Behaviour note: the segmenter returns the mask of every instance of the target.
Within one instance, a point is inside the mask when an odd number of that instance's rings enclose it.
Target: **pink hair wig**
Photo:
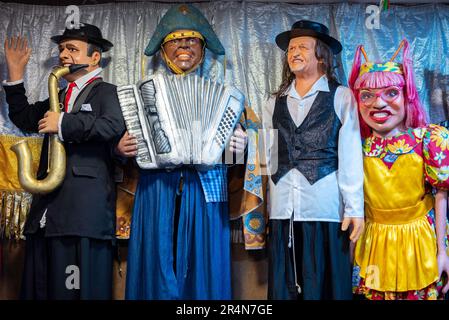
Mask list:
[[[404,38],[403,60],[402,64],[403,74],[388,71],[382,72],[368,72],[359,77],[361,62],[361,45],[357,47],[352,69],[350,75],[349,82],[349,86],[357,100],[358,105],[360,106],[359,95],[359,90],[363,88],[373,89],[394,86],[403,87],[405,100],[405,119],[404,124],[406,128],[415,128],[427,125],[426,115],[418,96],[414,78],[412,61],[410,57],[410,51],[408,42]],[[371,134],[371,130],[361,117],[359,112],[360,125],[362,138],[366,138]]]

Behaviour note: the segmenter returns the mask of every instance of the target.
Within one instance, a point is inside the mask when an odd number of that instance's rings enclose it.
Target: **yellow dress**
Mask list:
[[[429,221],[428,215],[434,207],[434,199],[430,192],[429,186],[448,190],[449,132],[441,127],[432,125],[427,128],[410,129],[391,138],[384,139],[376,137],[367,138],[364,142],[364,182],[366,227],[355,248],[354,261],[359,270],[359,275],[364,281],[364,286],[369,289],[384,292],[403,292],[421,290],[435,283],[438,279],[436,235],[433,227]]]

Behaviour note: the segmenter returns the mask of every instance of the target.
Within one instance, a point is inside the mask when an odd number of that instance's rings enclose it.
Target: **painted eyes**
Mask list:
[[[60,54],[62,52],[66,49],[70,52],[75,52],[78,50],[74,48],[61,48],[60,47],[59,52]]]
[[[200,40],[199,38],[191,37],[193,38],[189,38],[177,39],[171,40],[167,42],[167,45],[172,46],[177,46],[181,45],[182,42],[185,42],[186,45],[192,46],[200,44]]]
[[[385,101],[389,103],[390,102],[394,101],[400,94],[400,89],[394,87],[390,87],[377,91],[376,93],[366,90],[362,90],[359,95],[360,101],[365,104],[371,104],[375,102],[379,96]]]
[[[364,92],[360,93],[360,99],[361,101],[366,103],[367,101],[372,99],[375,98],[375,94],[368,92]]]
[[[395,88],[393,88],[385,90],[384,95],[385,93],[385,97],[394,98],[396,98],[399,94],[399,90]]]

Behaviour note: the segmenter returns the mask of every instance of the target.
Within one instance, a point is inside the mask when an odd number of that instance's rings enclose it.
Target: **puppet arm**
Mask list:
[[[449,257],[447,257],[445,240],[446,234],[447,208],[447,191],[443,190],[438,190],[435,196],[435,224],[437,240],[437,252],[438,269],[440,277],[444,271],[448,277],[449,275]],[[449,289],[449,280],[443,288],[443,293],[446,293]]]

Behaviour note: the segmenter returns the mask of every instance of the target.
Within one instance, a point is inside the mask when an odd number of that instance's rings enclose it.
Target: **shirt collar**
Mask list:
[[[81,77],[75,81],[76,87],[79,89],[83,88],[88,81],[92,78],[96,76],[102,72],[102,68],[98,68]]]
[[[327,92],[331,91],[329,89],[328,80],[325,74],[316,81],[308,92],[302,97],[299,95],[295,88],[296,80],[294,79],[289,88],[287,92],[287,95],[293,98],[298,99],[303,99],[313,95],[319,91]]]

